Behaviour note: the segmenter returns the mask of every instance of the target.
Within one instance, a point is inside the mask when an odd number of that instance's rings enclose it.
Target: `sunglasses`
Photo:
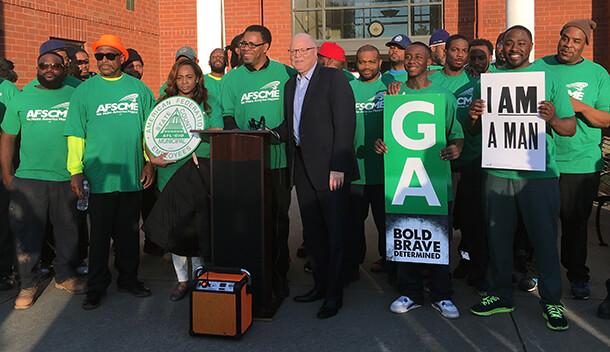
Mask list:
[[[108,60],[113,61],[121,54],[113,53],[95,53],[94,55],[96,59],[96,60],[101,61],[106,57]]]
[[[76,62],[78,65],[82,65],[89,64],[89,60],[76,60]]]
[[[38,69],[42,71],[45,71],[50,69],[56,71],[62,70],[64,69],[64,65],[59,63],[39,63],[38,65]]]

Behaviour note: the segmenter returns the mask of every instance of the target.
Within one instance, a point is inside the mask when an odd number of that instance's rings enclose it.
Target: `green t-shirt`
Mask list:
[[[345,69],[342,69],[342,71],[345,77],[347,78],[348,82],[350,82],[356,79],[356,78],[353,73]]]
[[[210,74],[206,74],[204,78],[204,84],[208,92],[208,104],[212,110],[207,112],[217,114],[220,118],[221,124],[215,127],[223,128],[222,119],[222,107],[221,103],[222,85],[223,81],[222,78],[218,79]]]
[[[428,71],[442,71],[444,68],[444,66],[440,65],[433,64],[433,65],[428,66]]]
[[[67,169],[67,143],[63,133],[70,104],[70,99],[75,89],[69,86],[54,90],[36,88],[30,89],[17,95],[9,102],[2,126],[2,130],[9,134],[16,135],[21,134],[21,141],[19,153],[20,157],[20,164],[15,174],[18,178],[23,178],[48,181],[65,181],[70,180],[70,174]]]
[[[0,78],[0,123],[2,123],[8,102],[16,95],[20,92],[16,85],[9,81]]]
[[[451,91],[433,82],[428,87],[416,90],[411,89],[406,86],[406,84],[401,85],[401,88],[398,94],[401,95],[410,94],[439,94],[444,95],[446,104],[445,109],[445,126],[447,143],[451,141],[464,138],[463,130],[460,123],[456,123],[456,116],[457,102]],[[453,201],[452,182],[451,174],[447,174],[448,186],[447,184],[448,189],[447,193],[448,197],[448,201]]]
[[[75,88],[79,86],[79,85],[83,83],[84,82],[70,75],[67,75],[65,78],[63,84]],[[22,89],[22,91],[26,91],[34,88],[40,84],[38,80],[39,79],[35,79],[26,84]]]
[[[384,73],[383,72],[382,79],[383,81],[386,86],[395,81],[402,83],[406,82],[408,77],[406,70],[399,70],[401,71],[393,70],[389,70]]]
[[[488,68],[488,72],[486,73],[490,73],[499,72],[503,71],[503,68],[496,66],[496,63],[491,63]]]
[[[280,125],[284,119],[284,99],[285,83],[297,73],[290,67],[270,59],[268,66],[258,71],[251,71],[244,65],[234,69],[225,75],[222,86],[222,96],[221,100],[223,116],[233,116],[240,130],[249,130],[248,122],[252,119],[257,121],[264,116],[267,127],[274,128]],[[285,143],[270,145],[270,168],[275,169],[287,167]]]
[[[171,178],[180,167],[190,160],[192,156],[190,154],[172,164],[170,164],[164,168],[156,168],[157,172],[157,185],[159,190],[162,191]],[[223,128],[222,115],[218,112],[209,114],[204,112],[204,126],[206,129],[211,128]],[[210,147],[209,142],[202,141],[194,152],[199,157],[206,158],[210,158]],[[203,112],[203,105],[199,107]],[[210,104],[209,100],[207,104]]]
[[[559,79],[571,97],[599,110],[610,112],[610,79],[607,71],[600,65],[585,59],[580,63],[572,65],[560,64],[553,54],[536,61],[545,72],[550,72]],[[555,135],[556,156],[557,166],[560,173],[592,173],[601,171],[603,165],[601,148],[602,132],[600,128],[592,127],[581,113],[576,113],[577,126],[575,135],[570,137]]]
[[[372,82],[364,82],[359,79],[351,81],[350,84],[355,97],[356,125],[354,143],[354,148],[359,169],[360,179],[352,182],[354,184],[367,184],[376,185],[384,183],[383,156],[374,152],[374,142],[379,138],[383,138],[383,119],[384,97],[388,88],[380,77]]]
[[[469,120],[468,113],[474,92],[474,88],[479,84],[479,79],[469,76],[464,69],[460,74],[453,76],[448,75],[441,70],[429,75],[429,79],[433,82],[450,90],[454,95],[457,101],[457,119],[460,123],[464,131],[464,147],[459,158],[452,162],[454,166],[459,167],[479,157],[481,153],[481,134],[473,135],[468,132],[468,128]]]
[[[143,150],[143,134],[145,121],[155,104],[154,96],[148,87],[141,81],[124,73],[118,80],[103,79],[99,74],[82,83],[75,91],[72,97],[64,135],[85,138],[84,173],[90,184],[92,193],[128,192],[142,190],[140,179],[144,163]]]
[[[521,69],[498,69],[497,74],[504,72],[512,73],[523,72],[545,72],[545,99],[552,102],[556,110],[556,116],[560,118],[568,118],[574,116],[574,112],[566,90],[562,84],[558,81],[556,76],[551,72],[546,71],[539,63],[535,62],[525,68]],[[518,170],[496,169],[488,168],[484,169],[487,173],[496,177],[512,179],[536,179],[555,178],[559,176],[555,155],[556,155],[555,146],[556,133],[552,132],[552,134],[546,133],[546,171],[528,171]],[[480,99],[480,86],[475,91],[475,99]]]

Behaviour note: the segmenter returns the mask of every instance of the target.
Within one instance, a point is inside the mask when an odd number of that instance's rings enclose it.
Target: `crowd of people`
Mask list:
[[[84,294],[83,310],[99,308],[112,281],[109,259],[113,251],[118,290],[140,297],[151,296],[151,291],[138,277],[141,229],[145,232],[144,253],[155,255],[170,253],[178,281],[169,296],[172,301],[182,300],[191,289],[189,268],[211,263],[209,205],[209,144],[203,140],[193,154],[174,162],[151,152],[144,141],[144,125],[154,107],[174,95],[193,99],[204,113],[206,130],[250,130],[252,117],[265,117],[260,122],[280,136],[270,147],[270,181],[273,246],[273,294],[281,299],[289,296],[289,214],[292,187],[295,186],[303,227],[303,243],[296,255],[308,259],[305,270],[313,273],[314,287],[306,293],[294,296],[296,302],[324,301],[316,316],[322,320],[336,315],[343,305],[343,288],[357,279],[366,254],[365,222],[370,210],[378,233],[378,257],[369,270],[386,274],[399,293],[389,310],[400,315],[422,306],[427,294],[433,307],[445,318],[457,319],[461,312],[452,300],[452,280],[463,279],[482,296],[468,311],[482,317],[514,311],[513,285],[530,292],[538,289],[545,325],[556,332],[569,329],[562,300],[561,265],[566,269],[572,297],[585,300],[592,294],[587,264],[587,223],[600,181],[602,129],[610,126],[610,80],[606,69],[582,56],[597,25],[592,20],[573,20],[558,29],[557,53],[530,62],[533,34],[525,27],[516,25],[501,33],[495,42],[436,30],[425,44],[399,33],[386,43],[389,69],[384,72],[381,48],[364,44],[356,53],[355,73],[347,70],[345,51],[337,43],[325,42],[318,46],[311,36],[302,32],[293,37],[289,50],[290,66],[267,57],[273,34],[263,25],[250,25],[226,47],[213,50],[207,62],[212,73],[203,74],[196,52],[188,46],[177,49],[174,63],[157,97],[142,81],[145,62],[137,50],[125,47],[118,36],[104,35],[91,45],[98,72],[92,73],[88,51],[54,39],[40,45],[36,78],[19,90],[14,84],[18,77],[10,60],[0,60],[0,169],[0,290],[20,286],[14,309],[31,308],[43,289],[39,282],[52,271],[56,287],[72,294]],[[438,157],[451,164],[449,191],[450,227],[461,232],[457,267],[452,273],[449,266],[386,261],[386,243],[383,154],[389,151],[382,138],[385,95],[438,94],[444,96],[447,143]],[[481,168],[481,119],[487,105],[480,92],[480,75],[491,72],[545,72],[545,101],[538,102],[538,116],[546,122],[546,167],[543,172]],[[599,316],[610,320],[610,297],[598,309]]]

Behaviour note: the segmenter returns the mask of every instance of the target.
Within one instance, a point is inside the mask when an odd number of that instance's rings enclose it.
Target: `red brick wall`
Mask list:
[[[92,55],[91,43],[106,33],[119,35],[126,46],[137,49],[145,61],[144,82],[154,89],[159,86],[159,28],[158,24],[159,12],[158,0],[136,1],[135,11],[127,11],[125,0],[68,0],[60,1],[52,0],[42,1],[2,0],[0,4],[1,21],[0,26],[0,55],[7,57],[14,62],[19,76],[18,86],[22,86],[35,77],[35,66],[40,44],[52,37],[85,42],[85,49]],[[92,70],[96,72],[95,60],[91,55]]]
[[[230,43],[234,36],[242,32],[248,25],[255,24],[262,24],[269,28],[272,34],[272,45],[269,51],[268,56],[274,59],[285,63],[289,63],[289,56],[287,51],[289,47],[292,34],[292,25],[291,0],[263,0],[262,4],[264,8],[261,15],[261,0],[225,0],[224,4],[225,20],[225,33],[226,44]]]
[[[160,82],[164,82],[175,60],[175,54],[176,50],[183,46],[187,45],[193,48],[197,53],[197,25],[196,0],[160,0],[159,10],[158,25],[160,37],[157,53],[160,61]],[[207,58],[200,58],[202,67],[207,63]],[[158,89],[153,92],[158,94]]]

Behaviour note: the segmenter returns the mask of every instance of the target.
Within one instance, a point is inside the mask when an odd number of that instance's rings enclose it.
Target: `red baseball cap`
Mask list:
[[[339,61],[344,62],[346,61],[345,54],[345,50],[335,42],[325,42],[320,45],[319,51],[319,55],[333,59]]]

